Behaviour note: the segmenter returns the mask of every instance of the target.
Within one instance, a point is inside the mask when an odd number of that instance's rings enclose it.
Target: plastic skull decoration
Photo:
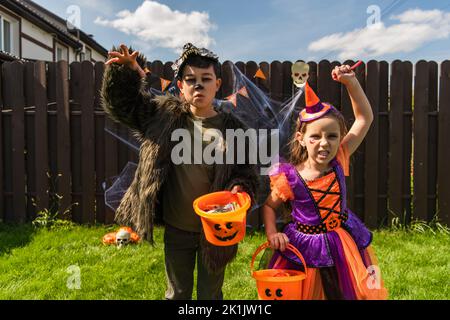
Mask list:
[[[310,68],[308,64],[304,62],[296,62],[296,63],[292,65],[292,70],[291,68],[293,82],[295,86],[300,87],[304,86],[309,77],[309,72]]]
[[[130,243],[131,233],[125,230],[119,230],[116,235],[116,244],[119,249],[126,245]]]

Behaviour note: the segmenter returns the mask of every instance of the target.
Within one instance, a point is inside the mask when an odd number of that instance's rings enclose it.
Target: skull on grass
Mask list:
[[[130,243],[131,233],[125,230],[119,230],[116,235],[116,244],[119,249],[129,244]]]
[[[309,72],[310,68],[308,64],[304,62],[296,62],[296,63],[292,65],[292,70],[291,68],[292,74],[292,78],[295,86],[300,87],[301,87],[305,84],[309,77]]]

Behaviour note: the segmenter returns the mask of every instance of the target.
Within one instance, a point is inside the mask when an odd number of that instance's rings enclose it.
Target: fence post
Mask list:
[[[95,150],[94,137],[95,133],[94,128],[94,74],[93,64],[89,61],[85,61],[81,63],[81,86],[80,90],[81,94],[81,153],[82,159],[81,163],[82,185],[82,223],[95,223]]]
[[[365,139],[365,184],[364,198],[365,202],[364,220],[368,227],[373,228],[377,227],[379,223],[378,208],[379,163],[378,161],[379,149],[379,123],[378,119],[380,100],[380,67],[379,62],[374,61],[370,61],[367,65],[366,84],[366,91],[367,97],[371,105],[374,116],[374,120]]]
[[[438,125],[439,131],[438,140],[439,144],[438,151],[438,193],[439,197],[438,200],[440,217],[447,226],[450,226],[450,165],[449,167],[450,151],[449,141],[450,133],[450,61],[446,60],[441,64],[439,110],[439,121]]]
[[[428,171],[427,173],[428,161],[427,143],[428,141],[428,109],[429,77],[429,66],[427,62],[422,60],[416,64],[416,71],[414,93],[414,111],[413,115],[414,119],[414,155],[413,159],[414,179],[413,213],[415,218],[419,218],[426,221],[427,211],[427,202],[426,198],[428,193],[427,189]]]
[[[45,62],[39,61],[34,64],[34,80],[33,85],[35,97],[35,135],[34,139],[35,143],[35,155],[36,187],[37,210],[39,211],[49,207],[49,181],[47,175],[49,171],[48,162],[48,145],[47,96],[46,71]]]
[[[2,91],[3,85],[3,71],[0,65],[0,221],[3,222],[5,218],[4,212],[4,185],[3,180],[4,182],[3,169],[3,158],[4,154],[3,149],[4,148],[3,135],[3,89]]]
[[[96,110],[95,115],[95,164],[96,192],[95,204],[96,210],[96,223],[106,223],[106,210],[103,186],[105,179],[105,126],[105,114],[100,111],[103,111],[101,104],[101,96],[100,96],[103,79],[104,70],[105,70],[103,62],[97,62],[94,67],[95,79],[95,91],[94,110]]]
[[[81,92],[82,80],[82,76],[81,63],[76,61],[70,64],[70,93],[71,99],[70,110],[71,118],[70,122],[71,130],[71,158],[72,180],[72,202],[77,204],[72,207],[72,218],[76,223],[83,223],[83,203],[82,168],[82,149],[81,108],[82,90]]]
[[[71,153],[70,130],[70,118],[69,95],[68,70],[68,65],[66,61],[61,61],[56,63],[56,90],[57,118],[57,174],[58,172],[57,189],[58,195],[62,197],[60,202],[59,213],[62,214],[65,210],[69,209],[72,203],[71,184]]]
[[[5,76],[9,81],[5,82],[5,89],[10,93],[12,112],[11,132],[12,138],[12,166],[13,216],[13,222],[18,223],[23,223],[26,221],[25,178],[25,160],[24,156],[25,148],[25,129],[24,122],[25,118],[24,109],[25,104],[24,95],[24,69],[22,64],[18,62],[4,63]]]

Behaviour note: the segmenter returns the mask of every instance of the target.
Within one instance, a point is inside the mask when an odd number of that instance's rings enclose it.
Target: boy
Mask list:
[[[110,52],[111,59],[107,62],[102,90],[102,98],[104,109],[113,119],[122,123],[134,130],[141,142],[140,159],[134,180],[125,195],[116,213],[116,221],[121,224],[132,225],[140,235],[153,242],[153,226],[156,221],[163,221],[165,225],[164,241],[165,245],[165,263],[167,283],[166,299],[192,299],[193,273],[196,261],[198,266],[197,293],[198,299],[223,299],[222,288],[226,264],[236,256],[237,246],[218,247],[208,243],[204,237],[200,219],[194,212],[192,204],[197,197],[212,192],[227,190],[234,192],[245,191],[252,196],[256,193],[258,177],[254,166],[243,164],[208,164],[196,161],[174,165],[172,148],[176,145],[171,138],[173,132],[179,128],[188,130],[195,141],[194,130],[217,129],[225,136],[225,129],[242,129],[243,125],[230,113],[219,113],[214,110],[212,102],[221,84],[218,59],[212,52],[187,44],[184,48],[181,56],[174,65],[175,75],[182,99],[170,95],[155,97],[146,89],[145,58],[121,45],[121,50]],[[201,141],[202,147],[206,147],[208,143]],[[198,129],[198,122],[202,121],[201,129]]]

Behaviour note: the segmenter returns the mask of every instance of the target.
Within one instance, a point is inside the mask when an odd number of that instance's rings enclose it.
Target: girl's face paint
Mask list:
[[[328,117],[324,117],[307,124],[306,131],[304,135],[299,134],[298,138],[301,144],[307,149],[308,155],[308,160],[311,161],[319,166],[327,166],[336,155],[340,146],[341,138],[339,123],[336,119]]]

